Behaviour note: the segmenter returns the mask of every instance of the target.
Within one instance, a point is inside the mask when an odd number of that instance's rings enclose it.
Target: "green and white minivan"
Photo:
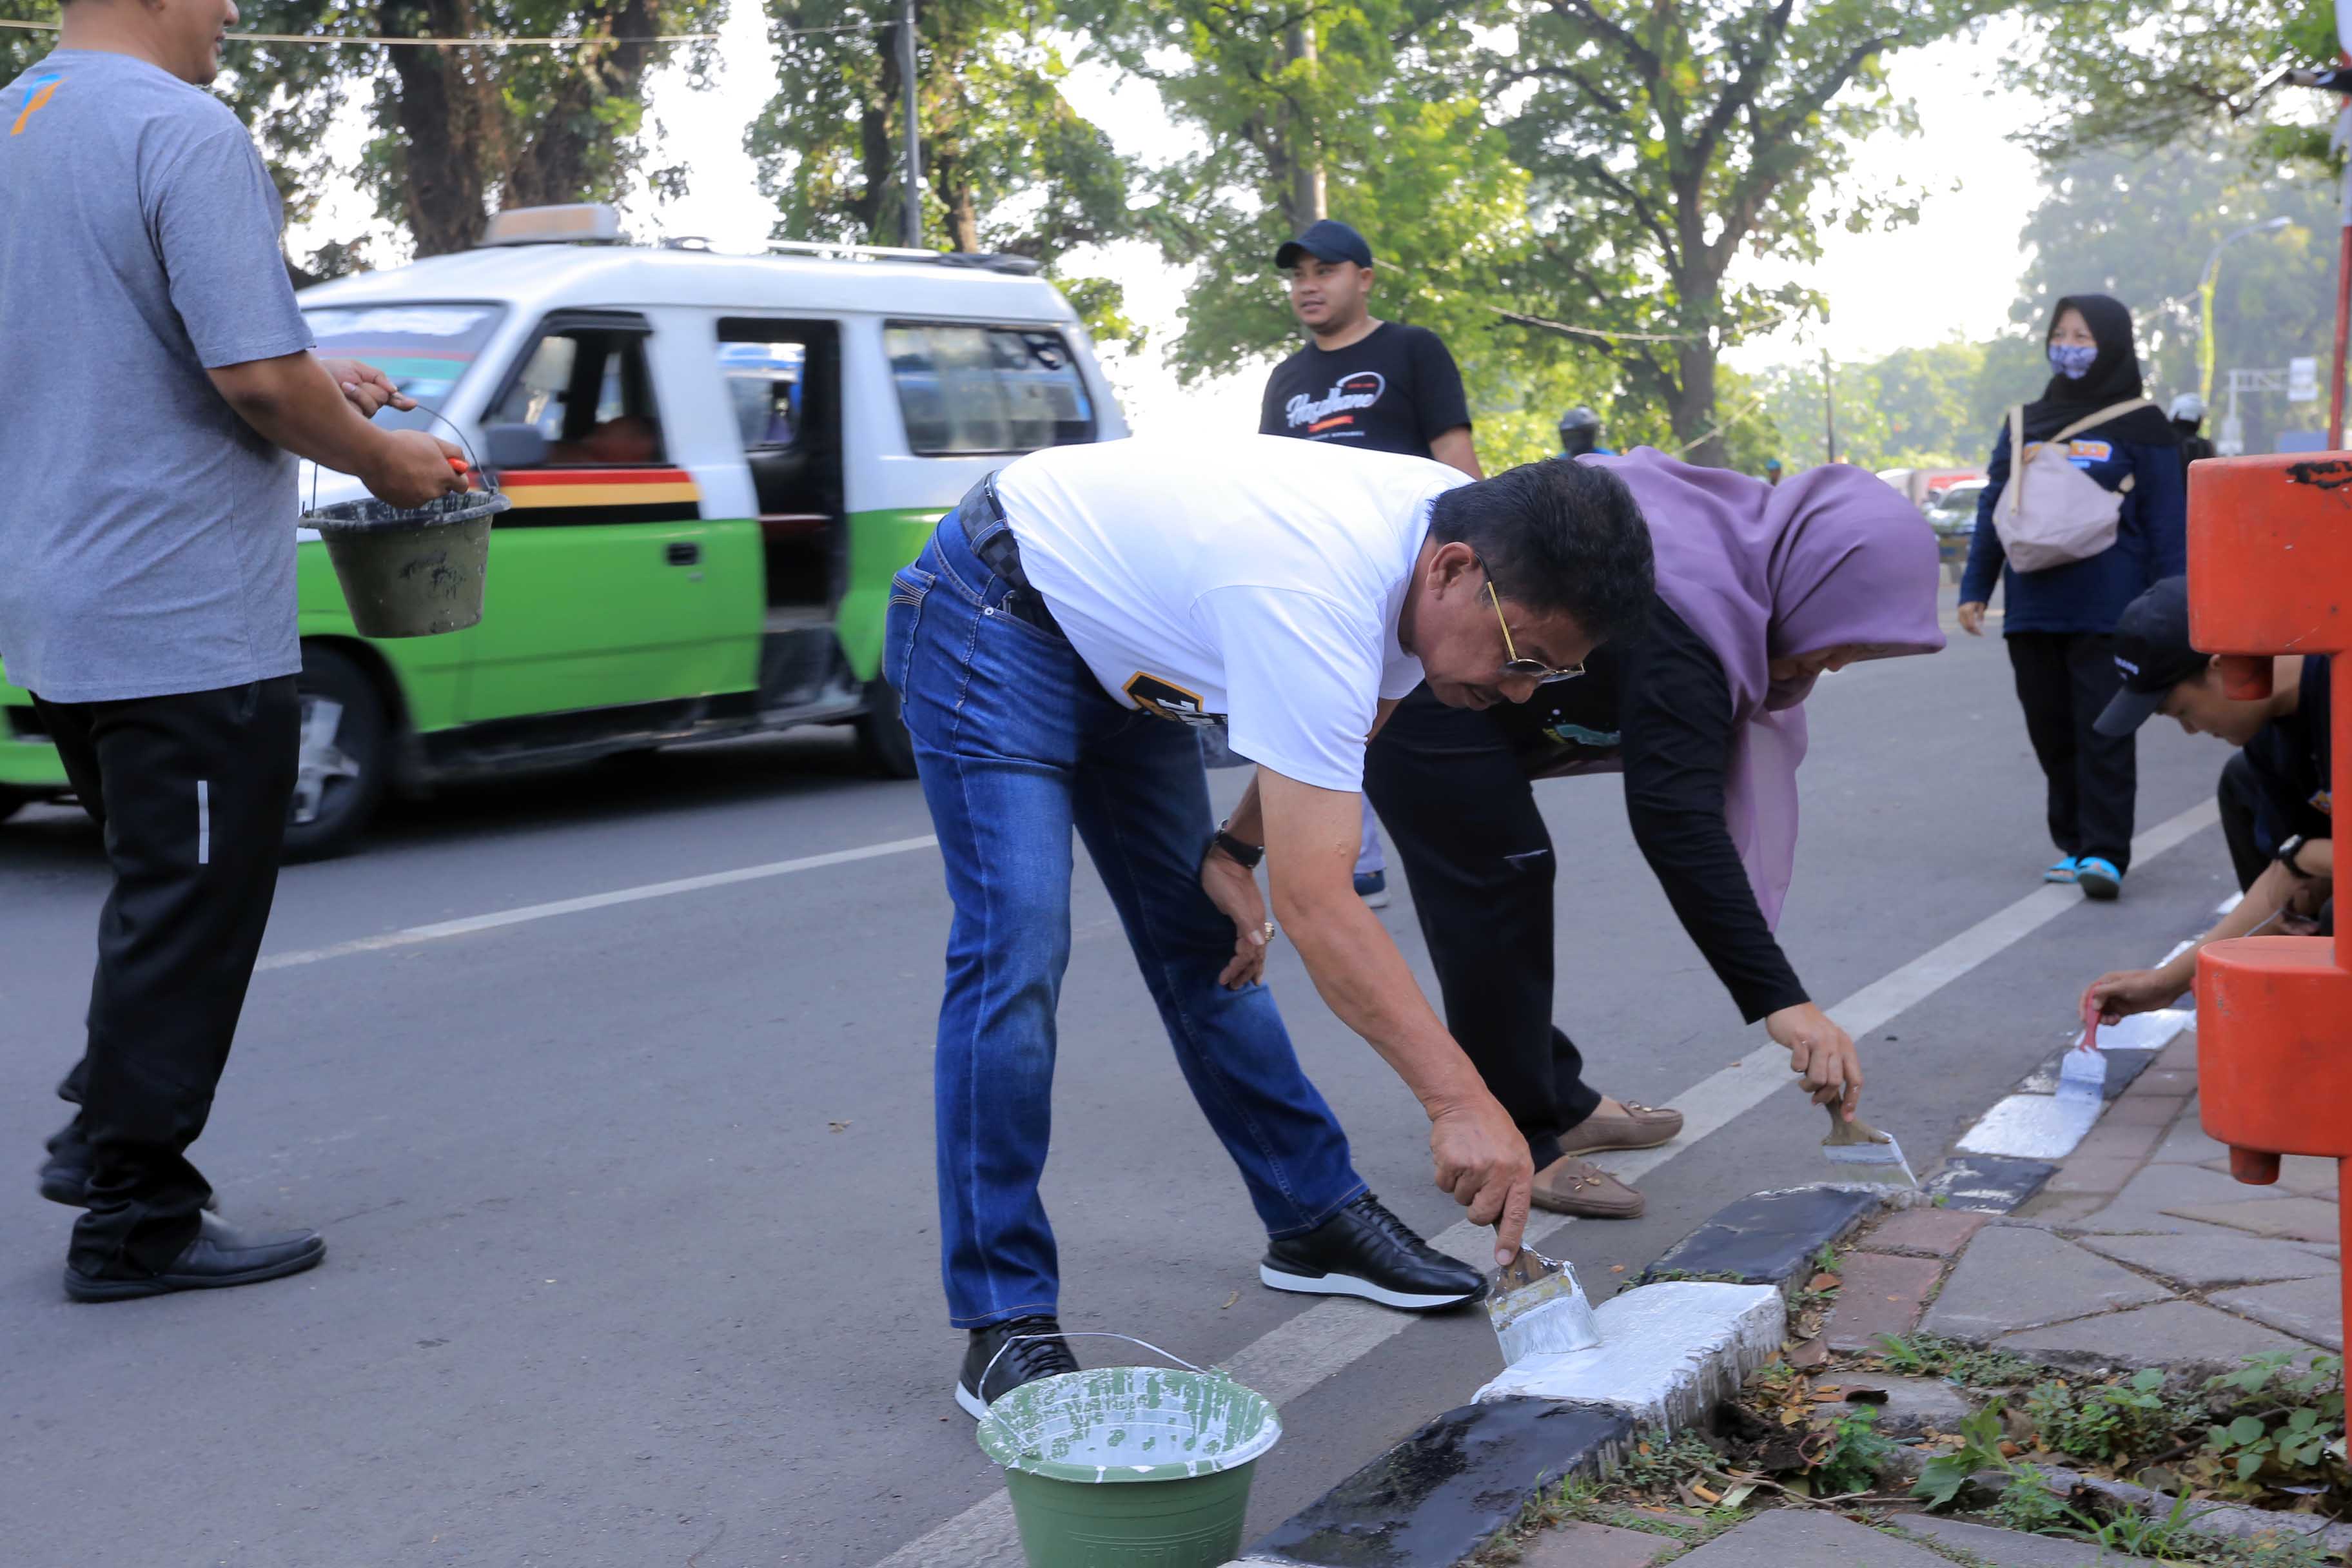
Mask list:
[[[889,581],[973,481],[1017,453],[1129,433],[1083,327],[1061,295],[1021,259],[800,245],[746,258],[680,241],[658,247],[623,245],[611,210],[582,206],[501,214],[480,249],[327,283],[300,296],[321,353],[365,359],[461,430],[516,502],[493,527],[483,620],[463,633],[375,641],[355,632],[322,542],[306,530],[299,551],[304,734],[289,858],[317,858],[349,845],[389,791],[539,760],[580,758],[812,723],[851,723],[880,773],[911,775],[912,752],[878,666]],[[0,683],[0,815],[69,793],[64,772],[26,691]],[[305,504],[362,495],[354,480],[304,468]],[[378,416],[448,433],[424,413]]]

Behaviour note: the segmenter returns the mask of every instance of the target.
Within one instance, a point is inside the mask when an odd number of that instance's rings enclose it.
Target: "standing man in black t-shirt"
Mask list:
[[[1441,337],[1424,328],[1378,320],[1368,311],[1375,276],[1372,254],[1364,237],[1349,225],[1324,218],[1279,248],[1274,261],[1286,279],[1293,312],[1310,335],[1310,342],[1276,367],[1265,387],[1259,433],[1349,445],[1359,449],[1433,458],[1479,479],[1484,477],[1475,450],[1469,412],[1460,372]],[[1388,904],[1384,859],[1371,807],[1366,801],[1355,890],[1374,909]]]

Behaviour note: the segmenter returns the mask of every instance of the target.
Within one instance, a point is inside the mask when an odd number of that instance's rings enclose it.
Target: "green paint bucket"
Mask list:
[[[1026,1384],[993,1402],[977,1427],[980,1446],[1003,1469],[1028,1568],[1219,1568],[1239,1554],[1255,1462],[1281,1436],[1276,1412],[1263,1396],[1223,1374],[1178,1363],[1184,1370],[1120,1365],[1063,1374]]]

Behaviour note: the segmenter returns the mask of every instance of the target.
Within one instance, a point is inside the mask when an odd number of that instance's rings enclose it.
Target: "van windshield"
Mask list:
[[[374,421],[382,428],[425,428],[435,425],[425,410],[438,411],[475,360],[503,312],[497,305],[437,304],[311,308],[304,312],[320,356],[359,359],[383,371],[404,393],[422,405],[415,412],[384,409]]]

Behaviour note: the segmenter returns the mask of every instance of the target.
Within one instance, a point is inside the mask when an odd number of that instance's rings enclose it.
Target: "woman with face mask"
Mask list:
[[[1597,647],[1577,677],[1543,683],[1527,701],[1449,710],[1423,688],[1393,711],[1367,753],[1366,789],[1403,864],[1453,1032],[1527,1139],[1536,1168],[1535,1205],[1585,1218],[1638,1218],[1643,1194],[1585,1156],[1665,1144],[1682,1131],[1680,1113],[1608,1097],[1585,1081],[1580,1048],[1554,1021],[1556,855],[1532,780],[1619,772],[1633,836],[1683,925],[1748,1024],[1762,1020],[1815,1099],[1852,1109],[1861,1073],[1853,1039],[1814,1003],[1774,935],[1793,870],[1799,820],[1797,771],[1808,747],[1804,704],[1818,679],[1859,661],[1932,652],[1945,644],[1936,618],[1938,565],[1934,535],[1901,495],[1862,468],[1829,465],[1772,483],[1642,449],[1569,459],[1608,468],[1628,487],[1651,527],[1656,586],[1645,628]],[[1570,862],[1571,896],[1595,896]]]
[[[1997,577],[2005,595],[2003,632],[2030,739],[2047,782],[2047,826],[2061,858],[2042,873],[2044,881],[2077,884],[2093,899],[2116,899],[2129,863],[2137,782],[2134,738],[2101,736],[2093,725],[2121,684],[2110,636],[2125,607],[2156,581],[2185,572],[2185,484],[2177,433],[2157,405],[2145,399],[2128,310],[2110,296],[2090,293],[2060,299],[2045,342],[2053,374],[2041,398],[2022,405],[2023,457],[2011,450],[2011,422],[2005,421],[1992,448],[1957,611],[1960,626],[1979,637]],[[2098,553],[2040,570],[2021,570],[2008,561],[1995,519],[2015,466],[2032,463],[2045,444],[2063,437],[2067,462],[2121,500],[2114,543]]]

